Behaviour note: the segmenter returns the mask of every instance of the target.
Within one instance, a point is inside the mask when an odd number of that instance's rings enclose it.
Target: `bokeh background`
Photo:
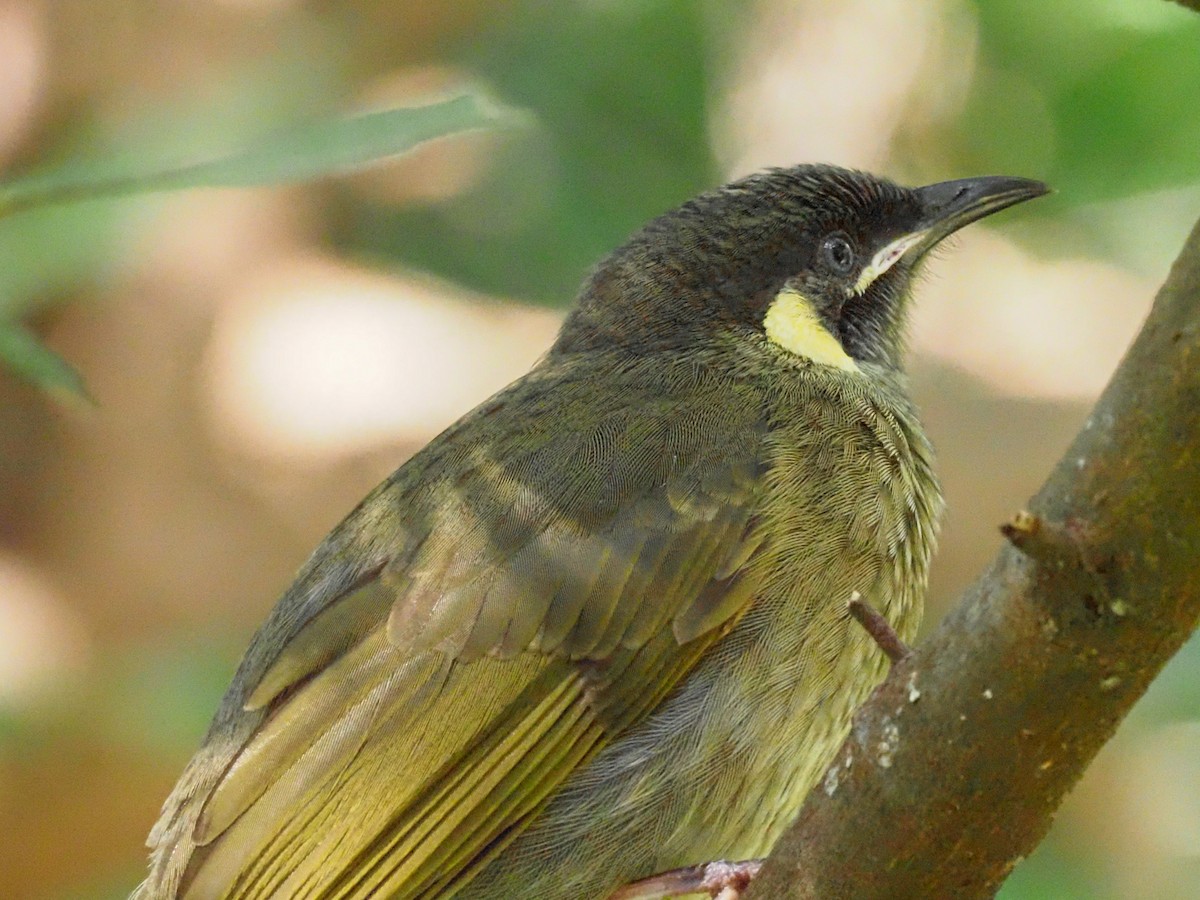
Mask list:
[[[915,317],[911,359],[916,392],[939,452],[950,507],[932,585],[931,623],[998,548],[996,525],[1021,506],[1066,446],[1138,325],[1200,207],[1200,16],[1161,0],[758,0],[754,2],[671,0],[0,0],[0,174],[11,176],[72,157],[112,155],[132,160],[232,145],[297,118],[422,101],[473,83],[524,114],[503,128],[437,141],[404,158],[354,175],[275,189],[204,191],[85,204],[0,219],[0,319],[25,323],[81,372],[95,405],[49,394],[0,370],[0,898],[121,898],[141,877],[144,837],[175,777],[194,748],[250,634],[311,548],[363,493],[445,425],[529,366],[547,347],[585,269],[646,219],[714,184],[764,166],[830,160],[914,183],[993,172],[1045,178],[1059,193],[967,231],[928,268]],[[1002,898],[1188,898],[1200,895],[1200,643],[1192,641],[1170,666],[1067,802],[1050,837],[1007,883]]]

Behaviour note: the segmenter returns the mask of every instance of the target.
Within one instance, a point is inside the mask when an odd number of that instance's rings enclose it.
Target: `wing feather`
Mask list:
[[[707,383],[690,367],[676,394],[634,372],[609,395],[572,390],[572,371],[526,379],[442,436],[369,497],[316,554],[255,641],[271,648],[239,673],[210,739],[219,748],[200,755],[167,807],[173,822],[155,832],[160,844],[176,843],[164,860],[191,860],[175,877],[187,897],[431,897],[462,882],[505,846],[571,772],[662,699],[751,603],[756,587],[746,565],[758,547],[754,514],[765,423],[757,397],[719,395],[731,382]],[[333,584],[345,586],[318,604],[319,594]],[[592,423],[573,432],[563,421]],[[492,428],[469,427],[483,416]]]

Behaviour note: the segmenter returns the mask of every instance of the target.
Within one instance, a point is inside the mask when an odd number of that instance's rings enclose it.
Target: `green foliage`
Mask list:
[[[45,388],[84,395],[82,380],[69,365],[14,322],[14,316],[41,288],[64,289],[83,273],[100,263],[111,251],[112,229],[62,227],[80,216],[114,213],[103,206],[61,213],[46,207],[82,200],[91,201],[157,191],[205,187],[245,187],[283,183],[351,170],[403,153],[428,140],[493,123],[500,111],[471,94],[426,105],[366,113],[346,118],[311,122],[262,139],[236,151],[199,161],[164,165],[146,161],[145,157],[89,160],[65,164],[49,171],[0,185],[0,218],[32,209],[45,213],[0,233],[0,243],[16,249],[8,265],[0,267],[0,361],[15,373]],[[91,235],[91,239],[72,240],[81,231]]]
[[[497,116],[478,96],[465,95],[427,105],[367,113],[342,119],[315,122],[280,133],[242,149],[217,158],[161,168],[139,163],[130,170],[124,162],[92,161],[64,165],[49,172],[0,185],[0,217],[29,208],[84,199],[88,200],[154,191],[207,187],[245,187],[278,184],[352,170],[376,161],[404,153],[426,140],[486,125]]]
[[[704,6],[687,0],[656,0],[638,3],[524,3],[503,28],[458,51],[461,64],[478,73],[504,101],[532,112],[539,127],[510,135],[475,191],[440,206],[422,209],[345,205],[339,241],[345,247],[422,268],[486,292],[564,305],[571,300],[586,269],[647,219],[713,185],[719,178],[709,146],[707,112],[710,89],[709,23]]]
[[[709,103],[719,62],[715,38],[741,21],[735,4],[663,0],[635,3],[540,4],[526,0],[497,27],[450,54],[507,103],[529,111],[528,126],[503,132],[476,189],[442,204],[394,208],[342,195],[332,237],[344,250],[424,269],[481,291],[566,305],[588,266],[646,219],[720,180],[709,146]],[[966,108],[946,136],[947,165],[959,171],[1012,171],[1042,177],[1059,190],[1055,198],[1027,215],[1062,218],[1065,208],[1080,208],[1080,224],[1099,245],[1111,240],[1093,206],[1149,191],[1186,187],[1200,181],[1200,117],[1179,115],[1200,89],[1200,18],[1172,5],[1113,0],[1048,4],[1025,0],[976,1],[982,52]],[[490,123],[496,116],[474,97],[332,121],[315,119],[262,135],[262,124],[292,106],[290,121],[304,114],[278,85],[320,80],[291,60],[264,79],[247,79],[246,97],[228,96],[227,103],[259,128],[234,128],[242,149],[154,164],[144,148],[118,157],[75,162],[0,187],[0,215],[31,206],[188,187],[268,185],[338,172],[403,152],[424,140]],[[0,322],[11,322],[34,304],[59,295],[118,256],[131,211],[106,203],[91,203],[68,210],[41,210],[29,224],[0,219],[0,297]],[[192,136],[213,119],[192,116]]]
[[[103,703],[96,711],[96,727],[118,740],[128,740],[133,736],[153,743],[148,749],[156,756],[165,758],[185,755],[195,747],[212,717],[233,673],[236,650],[225,643],[188,634],[187,638],[134,649],[100,673]],[[146,721],[154,722],[154,729],[145,728]]]
[[[39,342],[27,329],[15,324],[0,324],[0,362],[17,374],[47,390],[65,393],[70,396],[87,397],[86,390],[78,373],[58,355]]]
[[[984,170],[1009,169],[1044,178],[1059,191],[1059,206],[1036,210],[1042,215],[1062,215],[1062,205],[1080,205],[1121,198],[1135,193],[1194,184],[1200,177],[1200,118],[1193,114],[1200,84],[1200,17],[1168,3],[1122,1],[1045,3],[1034,0],[976,0],[981,42],[980,67],[968,105],[954,132],[966,160]]]
[[[1000,900],[1098,900],[1111,894],[1105,892],[1096,872],[1078,854],[1059,846],[1053,832],[1027,860],[1023,860],[1008,878],[997,895]]]

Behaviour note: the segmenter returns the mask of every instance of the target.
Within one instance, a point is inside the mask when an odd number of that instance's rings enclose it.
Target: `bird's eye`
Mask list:
[[[855,254],[854,249],[849,240],[844,234],[836,233],[824,238],[821,245],[821,255],[826,265],[835,273],[841,275],[847,274],[853,269],[855,261]]]

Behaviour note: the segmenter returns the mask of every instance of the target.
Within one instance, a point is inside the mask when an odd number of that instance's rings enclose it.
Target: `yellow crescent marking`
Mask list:
[[[816,363],[851,372],[860,371],[853,359],[848,356],[837,339],[823,325],[811,302],[801,294],[786,288],[773,299],[764,319],[764,329],[768,339],[791,353],[807,358]]]

